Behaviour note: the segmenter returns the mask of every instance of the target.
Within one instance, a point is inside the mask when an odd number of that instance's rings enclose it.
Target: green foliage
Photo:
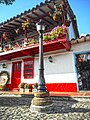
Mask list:
[[[58,4],[55,3],[54,6],[54,12],[52,13],[49,12],[49,15],[54,19],[52,20],[59,21],[60,21],[60,18],[62,21],[62,15],[64,11],[64,5],[62,3],[58,5]]]
[[[19,86],[19,88],[24,88],[25,84],[26,83],[20,83]]]
[[[0,91],[4,90],[5,88],[5,86],[4,85],[0,85]]]
[[[28,28],[29,28],[30,22],[28,19],[23,23],[22,22],[22,27],[24,30]]]
[[[60,38],[60,34],[61,36],[66,34],[66,28],[63,26],[56,26],[58,27],[54,27],[51,31],[44,34],[43,39],[45,41],[57,39],[59,36]]]
[[[33,84],[32,87],[33,89],[37,89],[38,85],[37,83]]]
[[[24,88],[26,89],[30,89],[30,84],[25,83]]]
[[[14,2],[16,1],[14,0],[0,0],[0,5],[1,3],[4,4],[9,5],[13,3]]]

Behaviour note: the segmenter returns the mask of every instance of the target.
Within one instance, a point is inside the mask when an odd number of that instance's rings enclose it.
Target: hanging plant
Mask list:
[[[30,21],[27,19],[23,24],[22,22],[22,26],[23,30],[27,29],[28,27],[29,29]]]
[[[64,9],[63,4],[59,4],[59,5],[55,3],[54,4],[54,11],[52,15],[49,11],[49,15],[52,16],[53,20],[57,21],[61,19],[62,17],[62,16]]]
[[[53,16],[53,20],[55,21],[59,21],[60,19],[60,15],[56,14],[54,15]]]
[[[69,27],[71,22],[70,20],[66,20],[66,26]]]
[[[19,28],[15,29],[16,34],[19,34],[20,32]]]
[[[8,40],[9,38],[9,34],[6,32],[4,32],[2,36],[4,39],[4,40]]]

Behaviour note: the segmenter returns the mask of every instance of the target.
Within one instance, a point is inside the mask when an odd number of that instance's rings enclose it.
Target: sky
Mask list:
[[[82,34],[90,34],[90,0],[68,0],[71,7],[73,11],[76,16],[77,22],[79,32],[80,36]],[[40,2],[44,2],[44,0],[15,0],[15,2],[11,5],[7,6],[4,4],[0,4],[0,23],[6,21],[8,19],[12,18],[18,14],[23,13],[25,10],[32,9],[32,7],[35,7],[36,5],[42,3]]]

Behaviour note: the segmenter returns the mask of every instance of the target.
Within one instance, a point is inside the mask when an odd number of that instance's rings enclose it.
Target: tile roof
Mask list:
[[[38,19],[43,19],[47,27],[47,29],[51,29],[55,26],[58,25],[58,22],[53,20],[51,16],[50,17],[48,13],[50,12],[53,13],[54,7],[53,8],[54,4],[54,0],[45,0],[45,2],[41,2],[40,5],[36,5],[36,7],[31,8],[33,9],[27,9],[29,10],[25,11],[19,15],[12,17],[14,18],[7,19],[7,21],[0,23],[0,36],[1,36],[3,32],[9,32],[13,34],[14,36],[15,32],[15,29],[20,28],[21,30],[21,24],[27,20],[25,19],[29,19],[31,21],[30,28],[28,31],[32,33],[31,34],[35,32],[36,32],[36,25],[35,27],[36,23],[40,20]],[[67,11],[73,22],[75,31],[76,32],[76,36],[78,36],[78,32],[77,25],[75,18],[75,16],[67,0],[64,0],[65,3],[67,7]],[[59,4],[63,1],[61,0],[57,0],[55,1]]]
[[[90,41],[90,34],[85,35],[87,36],[81,36],[81,37],[77,39],[73,39],[71,40],[71,44],[76,44],[88,41]]]

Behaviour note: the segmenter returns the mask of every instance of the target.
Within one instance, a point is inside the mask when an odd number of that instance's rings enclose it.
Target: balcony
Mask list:
[[[26,39],[23,38],[12,41],[4,41],[0,48],[0,60],[9,60],[13,58],[21,57],[26,56],[32,56],[39,53],[39,44],[38,37],[37,35],[32,38],[30,38],[30,36]],[[44,52],[47,52],[57,50],[63,49],[70,50],[70,46],[71,48],[69,41],[67,39],[67,34],[66,27],[64,26],[60,27],[62,26],[56,26],[58,27],[54,27],[51,31],[44,33],[43,40]]]
[[[67,20],[68,20],[66,16],[69,16],[71,23],[70,21],[70,25],[72,23],[74,29],[75,35],[75,37],[78,37],[78,32],[77,25],[76,21],[75,16],[72,11],[72,10],[67,2],[60,0],[55,0],[57,1],[57,5],[61,6],[62,3],[64,6],[63,10],[66,12],[63,12],[61,17],[58,17],[61,19],[57,20],[53,19],[52,13],[54,16],[56,12],[55,8],[55,4],[54,1],[50,0],[51,1],[45,1],[43,4],[41,1],[40,5],[38,5],[30,10],[25,11],[19,15],[12,17],[14,18],[6,19],[8,20],[0,24],[0,37],[1,41],[0,50],[0,60],[7,60],[19,57],[28,56],[32,56],[36,54],[38,54],[39,50],[38,37],[36,29],[36,23],[41,19],[43,19],[45,23],[47,31],[44,32],[46,32],[50,30],[54,27],[58,25],[63,25],[61,24],[67,25]],[[60,32],[57,32],[54,34],[44,37],[43,45],[44,47],[44,52],[46,52],[63,49],[70,50],[70,46],[71,47],[69,42],[68,39],[67,31],[62,35],[58,35],[56,34]],[[15,40],[6,41],[2,40],[2,36],[4,32],[8,32],[14,39]],[[19,35],[23,35],[23,37],[19,39],[20,38],[16,38],[17,35],[16,30],[20,30],[20,31]],[[25,34],[28,39],[29,40],[25,40]],[[36,37],[34,38],[36,39],[32,40],[32,36]],[[26,29],[23,28],[27,28],[27,33],[26,30]],[[61,10],[62,9],[57,9],[60,10]],[[62,13],[60,11],[58,12]],[[50,12],[51,14],[51,15],[49,14]],[[26,26],[28,27],[25,27]]]

